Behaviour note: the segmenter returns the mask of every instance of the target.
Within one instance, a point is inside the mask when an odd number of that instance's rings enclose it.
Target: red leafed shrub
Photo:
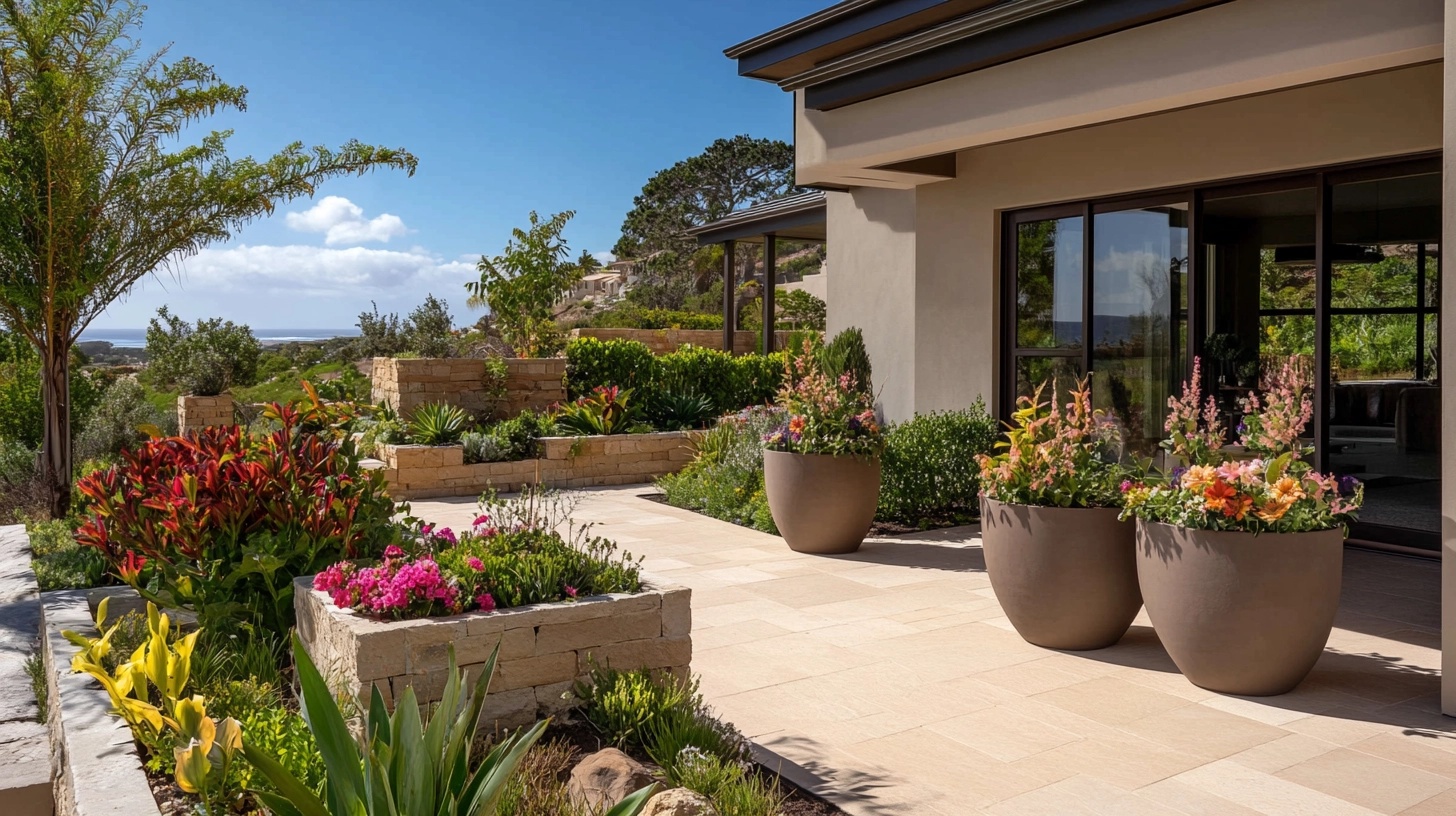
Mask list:
[[[266,436],[249,437],[237,426],[210,428],[186,437],[156,438],[125,454],[118,465],[88,475],[76,485],[85,500],[86,521],[76,532],[78,543],[100,549],[120,578],[160,605],[193,609],[205,627],[243,621],[284,634],[293,623],[292,578],[314,573],[342,559],[377,557],[399,537],[393,503],[384,492],[383,474],[361,470],[354,454],[335,440],[300,430],[298,413],[275,405],[272,412],[283,428]]]

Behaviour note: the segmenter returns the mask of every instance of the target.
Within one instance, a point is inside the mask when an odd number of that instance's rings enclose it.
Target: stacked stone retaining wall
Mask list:
[[[523,410],[544,411],[554,404],[566,401],[565,375],[566,358],[524,358],[506,359],[507,374],[503,396],[491,393],[487,383],[485,361],[477,358],[374,358],[372,369],[372,399],[377,403],[388,404],[406,418],[421,405],[432,403],[446,403],[460,406],[479,418],[504,418],[516,416]]]

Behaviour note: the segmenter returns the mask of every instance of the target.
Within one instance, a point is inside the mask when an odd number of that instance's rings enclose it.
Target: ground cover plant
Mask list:
[[[787,797],[776,782],[759,774],[751,762],[747,741],[734,727],[717,719],[704,703],[695,680],[642,670],[622,671],[593,664],[586,679],[575,686],[574,693],[583,703],[580,714],[613,746],[638,749],[649,756],[673,786],[687,788],[708,798],[722,816],[776,816]]]
[[[667,503],[736,524],[775,534],[777,530],[769,510],[763,484],[763,438],[781,426],[785,415],[783,409],[769,406],[747,409],[719,419],[716,425],[694,443],[695,459],[678,472],[660,477],[657,485]]]

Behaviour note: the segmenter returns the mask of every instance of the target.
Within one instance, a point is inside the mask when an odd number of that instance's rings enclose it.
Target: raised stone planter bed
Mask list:
[[[374,358],[372,365],[372,398],[376,403],[387,404],[406,418],[420,405],[441,402],[456,405],[478,416],[513,417],[526,409],[542,411],[567,399],[564,381],[566,358],[531,359],[531,358],[504,359],[507,370],[504,399],[498,403],[485,392],[485,361],[477,358],[418,358],[414,359]]]
[[[182,435],[215,426],[229,426],[234,424],[234,399],[229,393],[214,396],[204,396],[182,395],[177,398],[177,412],[179,431]]]
[[[89,675],[71,673],[70,660],[80,649],[61,636],[61,630],[72,630],[91,637],[98,635],[85,590],[68,590],[42,594],[45,620],[43,634],[48,684],[52,771],[54,778],[55,812],[58,816],[159,816],[160,810],[153,796],[130,730],[121,719],[113,715],[109,696]]]
[[[691,442],[695,432],[663,432],[659,433],[576,437],[550,437],[541,439],[542,456],[538,459],[465,465],[462,446],[382,445],[380,451],[391,496],[399,500],[452,496],[475,496],[493,487],[504,492],[519,489],[526,484],[568,488],[649,483],[659,477],[679,470],[692,460]]]
[[[312,590],[312,576],[298,579],[294,590],[299,634],[310,655],[338,690],[366,697],[375,686],[390,704],[409,685],[423,702],[439,699],[446,679],[449,643],[454,645],[458,664],[474,676],[498,642],[501,650],[481,724],[482,729],[519,727],[571,707],[570,686],[588,672],[589,659],[620,669],[663,669],[686,677],[691,659],[690,589],[651,580],[641,593],[585,597],[573,603],[541,604],[454,616],[390,622],[375,621],[335,606],[325,593]]]
[[[23,526],[0,526],[0,677],[8,691],[0,697],[0,769],[0,801],[7,816],[49,816],[54,808],[51,780],[49,731],[41,719],[37,701],[31,693],[26,663],[36,646],[41,628],[42,612],[36,578],[30,567],[30,551],[28,537]]]

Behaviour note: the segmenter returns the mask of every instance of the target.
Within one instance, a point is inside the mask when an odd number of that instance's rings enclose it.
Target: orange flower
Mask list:
[[[1215,476],[1213,480],[1204,490],[1205,502],[1205,509],[1211,511],[1226,511],[1229,501],[1237,496],[1237,492],[1230,484]]]
[[[1285,515],[1292,505],[1293,501],[1280,498],[1275,498],[1267,502],[1256,511],[1256,516],[1263,521],[1271,523],[1276,522]]]
[[[1272,492],[1275,499],[1281,502],[1287,502],[1291,504],[1307,496],[1298,479],[1286,476],[1277,481],[1272,487]]]
[[[793,416],[788,423],[788,428],[791,432],[802,433],[806,426],[806,420],[801,416]]]

